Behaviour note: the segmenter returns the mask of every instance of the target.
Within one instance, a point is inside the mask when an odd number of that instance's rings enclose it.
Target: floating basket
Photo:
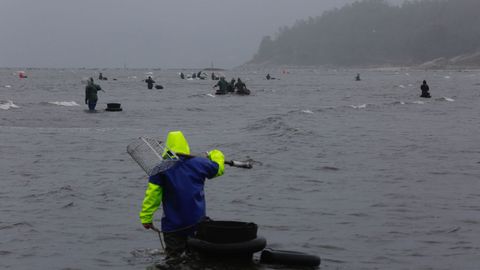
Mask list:
[[[174,165],[180,160],[176,154],[172,151],[167,148],[161,141],[155,138],[140,137],[139,139],[132,143],[127,146],[127,152],[138,165],[146,172],[148,176],[152,176],[157,174],[168,169]]]

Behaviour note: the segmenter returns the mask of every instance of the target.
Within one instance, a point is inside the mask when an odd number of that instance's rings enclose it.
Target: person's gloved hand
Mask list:
[[[208,157],[211,161],[215,162],[219,165],[219,169],[217,175],[215,176],[219,176],[223,175],[224,171],[224,160],[225,162],[224,154],[219,150],[215,149],[213,150],[208,152]]]
[[[151,223],[145,223],[143,224],[142,224],[144,228],[148,230],[148,229],[152,229],[153,228],[153,224]]]

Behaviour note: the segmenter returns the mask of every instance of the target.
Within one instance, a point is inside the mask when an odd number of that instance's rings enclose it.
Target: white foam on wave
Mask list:
[[[72,107],[70,106],[80,106],[79,104],[74,101],[55,101],[51,102],[47,102],[50,104],[62,106]]]
[[[11,108],[18,108],[20,107],[16,105],[10,100],[0,100],[0,109],[7,110]]]
[[[425,102],[421,101],[414,101],[411,103],[416,104],[425,104]]]
[[[207,96],[209,96],[213,98],[215,98],[215,95],[211,94],[207,94]]]
[[[300,112],[308,114],[312,114],[314,113],[310,110],[303,110]]]
[[[406,87],[403,85],[399,85],[398,87],[403,89],[404,88]]]
[[[5,85],[5,88],[11,88],[11,85]]]
[[[450,79],[452,77],[448,76],[443,77],[446,79]]]
[[[367,104],[362,104],[357,106],[353,105],[351,105],[349,106],[355,109],[362,109],[367,108]]]
[[[442,100],[450,102],[454,102],[455,100],[453,98],[443,97],[439,99]]]

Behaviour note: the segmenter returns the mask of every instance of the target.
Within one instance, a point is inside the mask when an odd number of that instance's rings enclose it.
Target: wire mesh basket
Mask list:
[[[171,167],[176,164],[176,162],[180,160],[176,154],[172,151],[167,148],[161,141],[156,138],[141,137],[127,146],[127,152],[132,158],[147,174],[149,176],[155,175],[170,168]]]

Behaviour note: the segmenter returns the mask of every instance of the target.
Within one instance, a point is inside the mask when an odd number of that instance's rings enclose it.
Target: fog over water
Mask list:
[[[124,67],[162,67],[166,68],[189,67],[208,67],[213,62],[215,66],[228,68],[240,65],[251,59],[256,51],[263,36],[272,35],[282,26],[293,24],[296,20],[321,15],[322,11],[353,2],[352,0],[245,0],[239,1],[225,0],[167,0],[163,1],[149,0],[132,1],[124,0],[91,0],[75,1],[53,0],[1,0],[0,9],[0,67]]]

